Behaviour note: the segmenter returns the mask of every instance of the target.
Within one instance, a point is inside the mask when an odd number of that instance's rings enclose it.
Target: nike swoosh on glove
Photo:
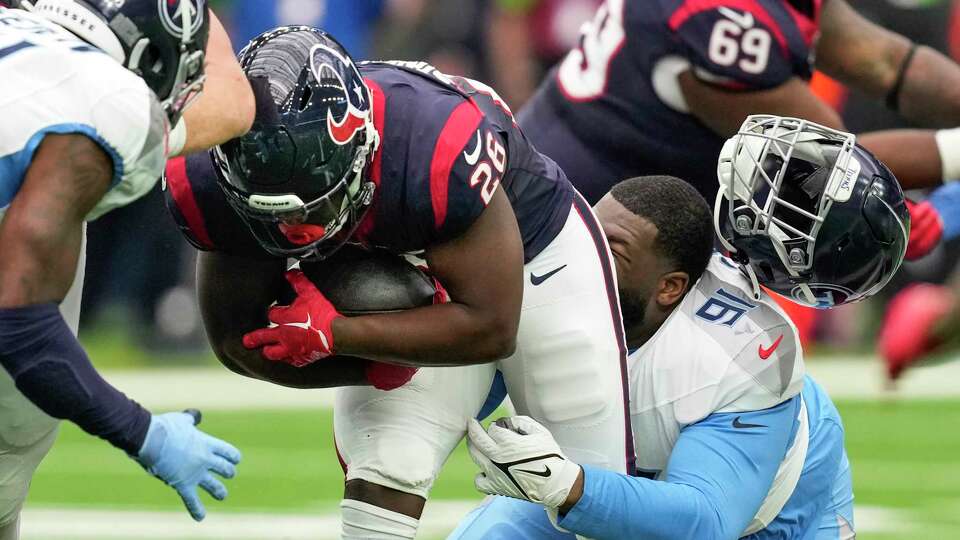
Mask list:
[[[224,500],[229,492],[220,480],[213,476],[213,472],[224,478],[234,478],[237,466],[241,458],[240,452],[232,445],[206,434],[195,427],[195,423],[199,423],[199,411],[193,414],[186,412],[153,415],[145,440],[135,459],[149,472],[176,490],[193,519],[199,522],[205,518],[206,511],[197,494],[198,485],[217,500]]]
[[[905,256],[906,260],[915,260],[923,257],[930,253],[940,242],[943,235],[943,221],[937,209],[929,200],[919,203],[907,200],[907,205],[911,218],[909,240]]]
[[[285,276],[297,294],[297,298],[288,306],[273,306],[268,312],[268,318],[272,324],[269,328],[258,329],[243,336],[243,345],[249,349],[263,347],[262,354],[267,360],[284,362],[299,368],[334,354],[334,338],[332,328],[333,321],[342,316],[330,302],[300,270],[287,271]]]
[[[497,419],[485,432],[477,420],[471,420],[468,426],[468,449],[471,457],[481,470],[475,479],[476,488],[482,492],[493,495],[502,495],[538,503],[550,508],[558,508],[565,502],[581,470],[580,466],[566,458],[548,430],[531,418],[524,416]]]

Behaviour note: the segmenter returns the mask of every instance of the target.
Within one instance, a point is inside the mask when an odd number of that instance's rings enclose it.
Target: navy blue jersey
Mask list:
[[[545,248],[562,229],[572,205],[573,188],[559,167],[532,147],[518,128],[508,108],[491,88],[475,81],[441,74],[426,63],[361,63],[360,70],[373,95],[374,122],[382,141],[367,174],[376,187],[373,200],[350,241],[399,253],[414,253],[461,236],[478,218],[498,189],[503,189],[511,203],[519,224],[527,262]],[[254,257],[267,256],[232,209],[217,184],[217,173],[207,153],[170,161],[166,178],[168,206],[187,238],[198,248]]]
[[[700,81],[731,91],[753,91],[777,87],[793,77],[808,79],[812,73],[812,54],[822,0],[607,0],[593,20],[584,26],[580,44],[550,74],[518,117],[525,133],[540,151],[556,159],[579,191],[592,203],[596,201],[620,180],[645,174],[671,174],[689,181],[710,200],[717,192],[716,161],[724,139],[687,112],[675,75],[689,68]]]

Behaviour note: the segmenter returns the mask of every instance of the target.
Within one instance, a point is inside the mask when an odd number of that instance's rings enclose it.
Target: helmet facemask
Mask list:
[[[721,220],[727,220],[728,225],[741,237],[765,237],[775,251],[780,262],[799,289],[799,294],[792,295],[796,301],[814,306],[822,303],[809,285],[818,235],[833,203],[848,201],[860,170],[860,163],[852,156],[856,140],[853,135],[800,119],[761,115],[747,117],[738,134],[724,144],[718,164],[720,187],[715,204],[714,219],[721,242],[734,258],[743,262],[755,283],[757,279],[745,257],[722,231]]]
[[[190,52],[196,38],[196,32],[203,27],[206,8],[204,3],[200,3],[201,10],[195,9],[191,1],[181,1],[180,8],[182,19],[178,25],[168,20],[166,11],[161,14],[161,20],[172,35],[180,39],[178,61],[172,85],[167,95],[158,95],[172,127],[177,123],[185,110],[200,96],[206,77],[204,66],[206,39],[198,49]],[[134,44],[127,56],[126,67],[142,76],[163,68],[162,64],[164,60],[157,55],[148,38],[144,37]],[[155,54],[149,54],[152,49]]]
[[[244,221],[262,248],[270,254],[278,257],[320,260],[327,258],[343,246],[359,224],[365,211],[371,204],[376,185],[363,177],[369,158],[363,150],[357,152],[353,166],[345,177],[326,193],[318,198],[305,202],[295,194],[246,194],[232,187],[226,182],[221,182],[231,205]],[[295,225],[308,225],[318,232],[317,236],[304,243],[293,241],[284,229]]]

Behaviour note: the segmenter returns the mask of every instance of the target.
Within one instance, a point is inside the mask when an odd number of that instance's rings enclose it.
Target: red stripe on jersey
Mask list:
[[[434,150],[430,170],[430,189],[436,229],[442,228],[447,214],[449,178],[454,165],[481,122],[482,114],[473,103],[465,101],[453,110],[439,136]]]
[[[385,124],[385,114],[386,98],[382,89],[375,81],[368,79],[364,79],[372,96],[372,102],[374,126],[381,137],[381,145],[375,153],[373,160],[369,168],[369,178],[377,187],[381,183],[384,128]],[[377,204],[378,194],[375,190],[371,208],[366,211],[362,220],[354,233],[354,239],[362,243],[366,242],[375,225],[375,212],[372,207]]]
[[[787,10],[793,19],[795,24],[799,30],[804,41],[807,47],[812,47],[814,39],[819,31],[817,18],[819,17],[819,2],[816,2],[814,20],[808,17],[794,8],[788,3],[784,4]]]
[[[779,26],[757,0],[687,0],[669,17],[669,26],[674,32],[689,19],[700,13],[722,7],[734,8],[752,14],[760,22],[770,29],[785,55],[788,55],[788,46],[787,41]]]
[[[185,157],[176,157],[168,161],[166,165],[166,185],[178,209],[191,233],[200,244],[208,249],[214,248],[198,205],[187,173]]]

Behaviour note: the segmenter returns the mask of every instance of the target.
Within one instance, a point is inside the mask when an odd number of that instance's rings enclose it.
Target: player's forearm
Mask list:
[[[919,46],[905,73],[898,101],[899,110],[903,117],[924,127],[937,128],[954,127],[960,125],[960,66],[942,54],[927,47]]]
[[[857,135],[858,142],[873,153],[890,168],[904,189],[916,189],[933,187],[941,184],[943,177],[943,169],[934,131],[930,130],[887,130]]]
[[[584,467],[583,492],[576,505],[560,518],[559,525],[569,531],[597,540],[632,538],[675,540],[708,538],[721,540],[737,538],[742,530],[733,530],[715,503],[702,491],[693,486],[661,482],[624,475],[591,467]]]
[[[495,361],[509,356],[515,350],[517,328],[509,318],[483,312],[462,304],[448,303],[395,313],[336,319],[333,324],[334,344],[336,353],[413,366],[447,366],[477,364]]]
[[[136,455],[143,444],[150,422],[150,413],[110,385],[98,374],[60,314],[56,304],[48,303],[19,308],[0,309],[0,362],[13,379],[18,389],[32,402],[50,416],[72,421],[90,434],[101,437],[131,455]]]
[[[735,539],[745,530],[766,497],[785,455],[800,407],[800,397],[794,398],[769,409],[740,413],[716,413],[683,429],[667,464],[668,475],[665,481],[655,481],[584,467],[583,496],[559,522],[563,528],[597,540],[608,538],[698,539],[702,538]]]
[[[248,81],[240,68],[225,30],[215,16],[211,13],[210,35],[205,58],[205,67],[206,79],[201,97],[184,112],[183,120],[186,124],[186,138],[184,146],[176,155],[184,155],[194,152],[204,150],[242,135],[249,130],[255,115],[254,97]]]
[[[366,374],[367,360],[345,357],[330,361],[318,362],[299,368],[284,363],[271,361],[264,359],[259,349],[251,350],[244,348],[241,341],[242,336],[231,336],[226,340],[211,344],[216,356],[226,368],[240,375],[291,388],[310,389],[365,385],[369,384]]]
[[[900,68],[910,49],[910,42],[905,38],[870,21],[858,13],[844,0],[833,0],[825,3],[820,19],[820,36],[816,50],[816,67],[828,75],[875,98],[882,99],[894,85]]]

